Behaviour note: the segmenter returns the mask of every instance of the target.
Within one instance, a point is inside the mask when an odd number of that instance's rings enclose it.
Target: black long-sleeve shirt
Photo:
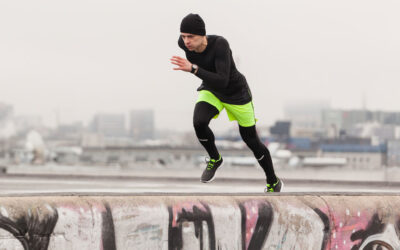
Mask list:
[[[207,90],[211,92],[223,102],[226,103],[240,105],[248,103],[252,100],[251,92],[245,77],[236,68],[229,45],[226,39],[221,36],[213,35],[208,35],[207,38],[208,43],[206,48],[203,52],[199,53],[193,51],[189,51],[184,44],[182,37],[179,38],[178,43],[180,47],[185,51],[186,57],[191,63],[200,66],[196,75],[204,81],[196,91]]]

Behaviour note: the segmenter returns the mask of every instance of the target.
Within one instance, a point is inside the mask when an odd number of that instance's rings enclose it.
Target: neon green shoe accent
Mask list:
[[[222,155],[220,155],[218,160],[213,159],[209,159],[211,160],[209,161],[207,166],[207,170],[210,170],[214,168],[214,165],[215,163],[220,161],[222,157],[220,156]]]
[[[270,192],[275,192],[275,188],[279,182],[280,181],[278,178],[278,181],[276,183],[272,184],[272,187],[271,184],[266,184],[267,188],[267,191]]]

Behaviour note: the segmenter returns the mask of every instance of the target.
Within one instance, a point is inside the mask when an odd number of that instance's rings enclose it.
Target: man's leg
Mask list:
[[[277,182],[277,178],[274,171],[272,160],[270,153],[266,146],[261,142],[257,133],[255,125],[250,127],[243,127],[239,125],[240,134],[243,140],[246,144],[252,151],[254,155],[257,159],[260,165],[263,169],[266,175],[267,183],[269,184],[273,184]]]
[[[219,113],[218,109],[212,105],[206,102],[203,101],[196,103],[194,111],[193,119],[193,123],[197,137],[201,143],[208,153],[211,159],[215,159],[218,160],[220,156],[215,144],[215,138],[213,133],[209,127],[209,124],[212,118]]]

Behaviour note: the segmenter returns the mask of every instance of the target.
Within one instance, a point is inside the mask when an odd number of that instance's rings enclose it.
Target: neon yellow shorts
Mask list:
[[[224,103],[219,100],[214,94],[207,90],[200,90],[198,96],[196,103],[203,101],[208,103],[212,105],[217,108],[220,113],[225,107],[229,120],[232,121],[237,120],[240,126],[245,127],[250,127],[255,125],[258,119],[255,119],[254,108],[252,101],[246,104],[242,105],[237,105]],[[219,117],[219,113],[212,118],[215,119]]]

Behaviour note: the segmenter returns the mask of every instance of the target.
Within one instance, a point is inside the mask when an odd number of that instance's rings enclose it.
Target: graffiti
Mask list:
[[[197,239],[199,239],[199,249],[204,249],[203,221],[206,223],[208,231],[208,239],[209,244],[207,248],[212,250],[216,249],[216,244],[213,218],[210,209],[206,204],[200,203],[195,204],[189,203],[182,203],[169,208],[170,219],[169,236],[169,250],[179,250],[184,249],[184,244],[182,237],[182,225],[186,222],[193,222],[195,230],[194,233]],[[270,229],[273,217],[273,211],[271,205],[267,202],[250,201],[239,204],[239,206],[241,213],[241,229],[242,249],[261,249]]]
[[[325,250],[328,245],[330,241],[330,237],[329,239],[330,234],[331,234],[329,217],[319,209],[317,208],[314,209],[315,212],[320,218],[324,225],[323,234],[324,232],[322,247],[321,245],[321,250]]]
[[[0,249],[48,250],[59,249],[96,249],[105,250],[132,249],[151,250],[155,249],[172,250],[197,249],[202,250],[314,249],[389,250],[400,249],[400,205],[392,202],[389,206],[382,202],[378,204],[371,201],[355,205],[351,199],[341,198],[332,198],[324,200],[291,197],[283,199],[277,197],[236,198],[224,203],[213,197],[205,199],[181,199],[165,204],[163,200],[153,200],[143,205],[124,203],[117,204],[102,200],[82,203],[56,203],[38,202],[36,206],[0,200]]]
[[[195,204],[189,203],[182,203],[168,208],[170,216],[169,229],[169,250],[179,250],[183,249],[183,234],[182,229],[184,222],[191,222],[194,224],[195,234],[196,238],[199,239],[199,249],[202,250],[204,249],[203,228],[203,222],[205,222],[207,226],[208,232],[208,241],[209,245],[206,249],[215,250],[215,236],[213,219],[211,213],[210,208],[206,204],[200,203]]]
[[[49,243],[50,237],[53,231],[58,219],[58,214],[56,209],[46,203],[44,206],[42,206],[30,209],[27,212],[17,216],[15,219],[11,218],[5,208],[1,206],[0,223],[0,228],[5,230],[12,234],[15,238],[19,240],[25,250],[40,250],[47,249]]]
[[[106,203],[105,206],[105,211],[102,212],[102,241],[103,249],[110,250],[116,250],[115,235],[114,224],[111,209],[108,203]]]
[[[267,237],[272,224],[273,216],[273,210],[271,206],[268,202],[249,201],[238,205],[241,211],[242,225],[241,231],[242,235],[242,249],[261,249],[264,244],[264,242]]]
[[[352,250],[362,249],[363,250],[371,250],[376,249],[389,250],[400,249],[399,234],[399,228],[397,223],[396,227],[394,224],[387,224],[383,222],[379,215],[375,213],[372,217],[365,229],[358,230],[351,235],[351,240],[354,241],[361,240],[360,243],[352,247]]]

